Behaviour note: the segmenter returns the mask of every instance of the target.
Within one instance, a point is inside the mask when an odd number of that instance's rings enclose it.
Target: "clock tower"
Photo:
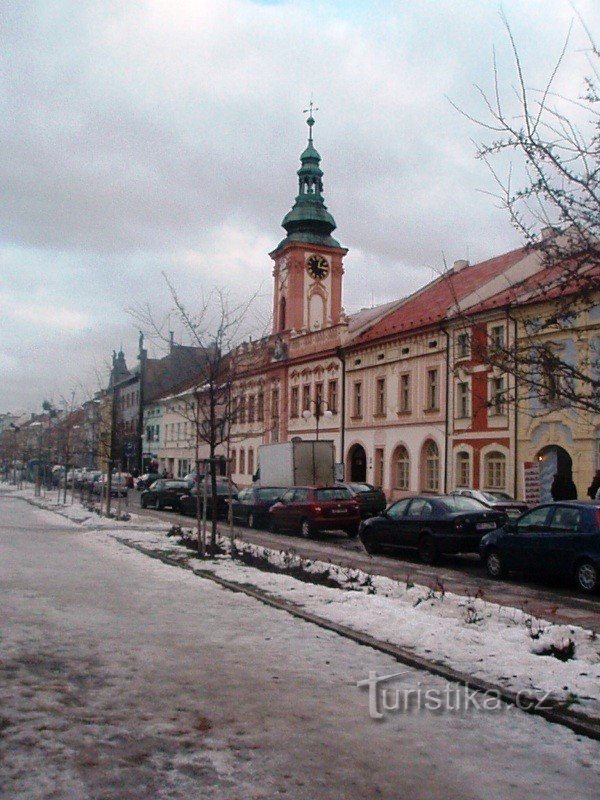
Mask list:
[[[297,173],[299,181],[299,189],[294,205],[282,221],[282,226],[288,234],[270,255],[274,262],[273,333],[291,331],[308,333],[339,324],[342,312],[341,299],[342,294],[343,258],[347,252],[331,235],[336,225],[323,200],[323,173],[319,166],[321,158],[313,143],[312,131],[315,121],[311,113],[307,121],[309,129],[308,145],[300,157],[301,166]]]

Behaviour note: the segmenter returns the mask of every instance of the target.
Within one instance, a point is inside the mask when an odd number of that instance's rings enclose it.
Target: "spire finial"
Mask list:
[[[309,128],[309,142],[312,143],[312,128],[315,123],[315,120],[312,113],[319,110],[319,108],[314,106],[312,95],[309,104],[309,108],[303,110],[303,114],[309,114],[309,115],[306,121]]]

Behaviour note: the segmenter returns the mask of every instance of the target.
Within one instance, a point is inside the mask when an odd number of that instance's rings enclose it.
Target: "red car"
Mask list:
[[[301,534],[304,538],[309,538],[318,532],[329,530],[342,530],[350,537],[356,537],[361,518],[359,505],[347,488],[336,486],[321,486],[319,487],[293,487],[285,491],[278,502],[271,506],[269,513],[269,527],[272,532],[286,531]]]

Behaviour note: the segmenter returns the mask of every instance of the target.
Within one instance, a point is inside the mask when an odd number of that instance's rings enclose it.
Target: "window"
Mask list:
[[[457,385],[457,397],[456,412],[457,418],[469,418],[469,382],[459,382]]]
[[[409,373],[400,375],[399,394],[399,409],[400,413],[406,413],[410,411],[411,405],[411,377]]]
[[[398,502],[391,506],[387,511],[388,516],[392,519],[399,519],[404,516],[405,513],[410,502],[410,499],[406,499]]]
[[[408,517],[429,517],[433,516],[433,505],[423,498],[416,498],[411,501],[407,514]]]
[[[257,396],[257,422],[264,422],[264,392],[260,391]]]
[[[547,506],[541,506],[523,515],[516,524],[517,529],[519,533],[530,531],[539,532],[539,526],[545,526],[549,511],[552,507],[545,505]]]
[[[299,415],[299,387],[294,385],[291,389],[290,402],[290,418],[297,418]]]
[[[430,440],[425,444],[424,451],[424,490],[431,491],[437,492],[439,490],[440,476],[440,465],[439,450],[435,442]]]
[[[271,403],[271,415],[273,419],[279,419],[279,391],[276,387],[272,390]]]
[[[470,357],[470,337],[468,333],[464,332],[457,335],[457,358],[461,359]]]
[[[375,404],[376,408],[376,414],[381,416],[385,415],[386,411],[386,391],[385,393],[386,385],[385,378],[378,378],[376,382],[376,400]]]
[[[505,414],[505,381],[504,377],[493,377],[490,382],[490,413],[494,415],[501,415]]]
[[[310,410],[310,385],[306,384],[302,386],[302,410]]]
[[[239,455],[239,473],[244,475],[245,471],[245,452],[243,448],[240,448]]]
[[[239,404],[238,408],[239,412],[239,421],[242,425],[246,423],[246,396],[242,395],[239,400]]]
[[[249,475],[253,475],[254,471],[254,450],[249,447],[247,457],[247,467]]]
[[[504,325],[496,325],[491,327],[490,332],[490,347],[495,350],[499,350],[503,348],[505,344],[504,329]]]
[[[355,382],[353,389],[353,417],[362,417],[362,382]]]
[[[377,487],[382,487],[383,483],[384,463],[384,448],[375,448],[374,457],[374,482]]]
[[[432,369],[427,371],[427,410],[435,410],[439,409],[439,386],[438,369]]]
[[[248,399],[248,423],[254,423],[255,419],[255,395],[250,395]]]
[[[400,446],[395,450],[394,463],[394,475],[393,480],[394,484],[394,488],[406,491],[409,490],[409,474],[410,464],[408,451],[405,446]]]
[[[329,410],[333,413],[337,413],[338,409],[338,383],[337,379],[333,380],[330,380],[328,384],[328,404]]]
[[[554,511],[549,527],[553,530],[575,532],[580,531],[580,510],[576,508],[564,506],[557,506]]]
[[[231,452],[230,459],[231,457],[231,464],[230,468],[231,470],[231,474],[235,474],[237,471],[237,453],[236,449],[232,449]]]
[[[497,451],[493,451],[485,455],[484,464],[484,470],[485,488],[490,489],[505,489],[506,483],[506,458],[503,453]]]
[[[316,408],[319,409],[319,413],[324,410],[320,408],[321,404],[324,399],[323,386],[323,382],[316,382],[315,385],[315,390],[314,395]]]
[[[178,422],[177,425],[177,441],[179,442],[181,438],[181,423]]]
[[[468,452],[462,451],[457,453],[456,460],[456,487],[462,487],[466,488],[470,486],[470,458]]]

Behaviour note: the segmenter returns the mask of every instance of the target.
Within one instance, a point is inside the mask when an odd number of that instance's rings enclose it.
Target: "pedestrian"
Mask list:
[[[591,483],[587,490],[587,495],[592,499],[596,499],[597,494],[600,489],[600,469],[596,470],[596,471]]]
[[[551,487],[551,495],[553,500],[556,501],[565,499],[563,495],[564,495],[564,482],[562,478],[559,473],[555,473]]]

